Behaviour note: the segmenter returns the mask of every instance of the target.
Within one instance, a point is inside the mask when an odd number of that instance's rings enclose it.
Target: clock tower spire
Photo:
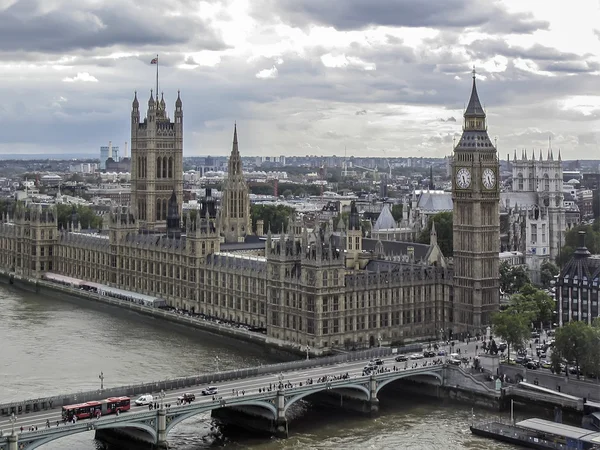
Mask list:
[[[452,187],[453,207],[454,293],[453,323],[455,327],[454,332],[468,332],[474,335],[490,323],[492,313],[498,310],[499,306],[499,182],[499,162],[496,149],[487,133],[486,115],[479,99],[476,83],[476,74],[474,68],[471,96],[467,107],[464,112],[463,133],[454,150],[453,167],[454,178]]]

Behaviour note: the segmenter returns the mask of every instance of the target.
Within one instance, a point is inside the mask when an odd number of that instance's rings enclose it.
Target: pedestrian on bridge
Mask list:
[[[46,427],[49,428],[50,428],[50,423],[48,418],[46,422]]]

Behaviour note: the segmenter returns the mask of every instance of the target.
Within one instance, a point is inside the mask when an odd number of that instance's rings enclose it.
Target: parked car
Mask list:
[[[155,400],[154,400],[153,396],[149,394],[144,394],[146,395],[141,395],[139,398],[134,401],[135,405],[139,406],[150,405],[148,404],[153,404]]]
[[[208,387],[203,389],[202,392],[203,395],[214,395],[218,394],[218,388],[215,386],[210,386]]]
[[[177,398],[180,403],[190,403],[195,400],[195,394],[191,393],[185,393]]]

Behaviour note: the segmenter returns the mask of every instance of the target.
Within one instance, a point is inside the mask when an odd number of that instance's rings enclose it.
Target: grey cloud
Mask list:
[[[355,115],[365,115],[367,114],[367,110],[365,109],[357,111],[356,110]]]
[[[576,73],[593,72],[597,71],[600,67],[598,63],[590,61],[558,61],[552,62],[538,64],[539,69],[544,71],[553,72]]]
[[[124,0],[112,5],[104,4],[98,7],[86,6],[82,3],[70,2],[69,6],[46,12],[40,8],[45,3],[41,0],[21,0],[0,12],[0,40],[5,51],[31,51],[57,53],[83,49],[105,48],[115,46],[129,46],[139,49],[149,45],[158,46],[183,44],[193,40],[199,48],[212,49],[223,49],[223,41],[205,24],[188,16],[175,16],[164,14],[164,11],[175,6],[173,1],[161,2],[145,1],[143,14],[132,1]]]
[[[506,41],[502,39],[481,39],[476,40],[466,47],[467,51],[477,57],[487,57],[498,54],[502,56],[536,60],[559,61],[566,61],[577,60],[582,57],[574,53],[564,52],[554,48],[536,44],[528,48],[524,48],[519,46],[509,46]]]
[[[452,116],[446,119],[440,118],[439,120],[442,122],[455,122],[457,121],[455,117]]]
[[[374,25],[391,26],[450,28],[485,27],[487,31],[502,31],[512,33],[528,33],[540,29],[545,29],[549,26],[547,22],[535,20],[530,13],[509,13],[496,1],[458,0],[391,0],[375,2],[367,0],[324,1],[320,0],[265,0],[254,2],[255,14],[262,17],[268,11],[278,11],[281,18],[302,26],[314,22],[324,25],[330,25],[340,30],[359,29]]]
[[[589,132],[590,133],[585,133],[579,134],[577,137],[579,146],[580,145],[594,145],[598,143],[598,137],[597,133]]]

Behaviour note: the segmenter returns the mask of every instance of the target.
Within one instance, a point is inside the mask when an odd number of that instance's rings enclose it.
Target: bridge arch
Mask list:
[[[212,411],[212,410],[222,408],[217,403],[214,407],[206,408],[201,408],[192,410],[173,417],[173,418],[168,424],[166,428],[166,434],[168,434],[174,426],[185,420],[200,414]],[[263,408],[269,411],[272,415],[274,421],[277,417],[277,410],[275,406],[269,402],[258,400],[250,400],[239,402],[226,404],[223,408],[233,407],[254,406]]]
[[[436,378],[440,382],[440,386],[443,382],[443,378],[439,373],[433,372],[426,372],[412,373],[398,372],[397,376],[393,376],[379,382],[377,384],[376,394],[378,394],[381,389],[388,384],[392,382],[400,379],[413,377],[418,376],[430,376]]]
[[[329,390],[334,391],[338,391],[342,389],[352,389],[357,390],[363,392],[366,396],[366,400],[370,400],[370,392],[368,388],[364,386],[360,385],[349,385],[337,386],[334,388],[328,389],[326,384],[320,384],[313,389],[311,389],[303,392],[290,398],[286,403],[284,410],[284,415],[290,406],[301,399],[313,394]]]
[[[23,450],[33,450],[51,442],[77,434],[93,431],[99,429],[122,428],[136,428],[147,432],[155,443],[156,439],[156,431],[150,426],[142,423],[130,422],[109,422],[104,425],[101,421],[88,424],[91,426],[85,428],[77,427],[70,428],[68,426],[57,428],[60,432],[48,435],[48,434],[35,440],[35,435],[31,435],[27,433],[19,435],[19,449],[23,448]],[[23,447],[20,446],[22,441],[24,445]]]

